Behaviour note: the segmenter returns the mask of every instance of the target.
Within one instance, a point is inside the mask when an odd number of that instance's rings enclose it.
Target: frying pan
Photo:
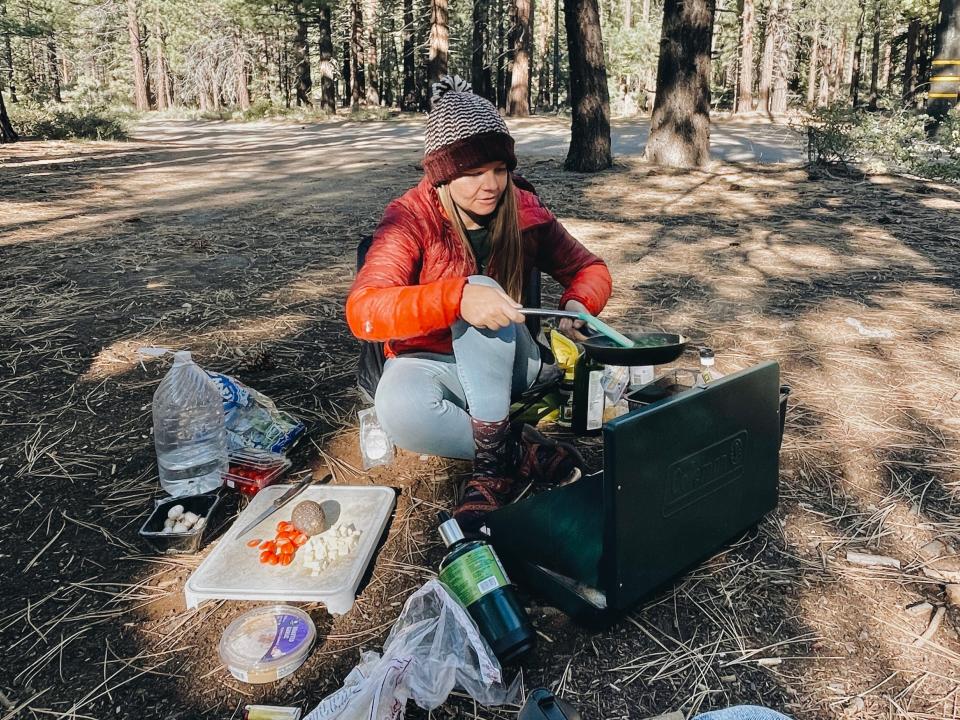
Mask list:
[[[652,332],[635,334],[627,336],[634,344],[630,347],[624,347],[613,339],[603,334],[596,334],[589,337],[581,343],[587,356],[603,364],[619,366],[637,366],[665,364],[677,359],[686,349],[689,339],[684,336],[672,333]],[[583,320],[582,313],[560,310],[520,308],[519,312],[524,314],[575,319]]]

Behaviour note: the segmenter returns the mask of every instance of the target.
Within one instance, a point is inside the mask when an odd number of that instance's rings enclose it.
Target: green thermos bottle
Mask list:
[[[509,662],[532,649],[535,643],[535,634],[524,609],[518,599],[516,590],[509,580],[493,548],[483,540],[467,540],[457,521],[446,512],[439,512],[438,517],[440,523],[439,532],[449,551],[440,564],[439,580],[464,605],[501,663]]]

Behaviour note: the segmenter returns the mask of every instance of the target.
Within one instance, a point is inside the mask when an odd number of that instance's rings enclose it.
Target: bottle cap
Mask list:
[[[707,347],[700,347],[699,350],[699,355],[701,359],[707,358],[711,359],[715,357],[715,353],[711,348]]]
[[[438,519],[440,523],[439,530],[439,534],[448,548],[466,537],[465,536],[457,521],[447,511],[442,511],[438,513]]]

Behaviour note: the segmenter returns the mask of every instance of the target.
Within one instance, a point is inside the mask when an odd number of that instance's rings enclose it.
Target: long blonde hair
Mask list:
[[[524,278],[524,254],[515,191],[511,175],[508,172],[506,185],[489,227],[491,255],[488,267],[490,276],[499,282],[505,292],[518,302],[521,302]],[[468,238],[465,226],[460,212],[450,193],[449,184],[442,184],[437,190],[441,204],[465,250],[469,255],[473,255],[473,250]]]

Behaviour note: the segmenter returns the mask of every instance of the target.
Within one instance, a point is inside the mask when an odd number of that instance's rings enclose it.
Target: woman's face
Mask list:
[[[480,166],[451,181],[449,185],[451,197],[458,207],[475,217],[487,216],[494,212],[506,186],[508,175],[507,165],[501,161],[495,161]]]

